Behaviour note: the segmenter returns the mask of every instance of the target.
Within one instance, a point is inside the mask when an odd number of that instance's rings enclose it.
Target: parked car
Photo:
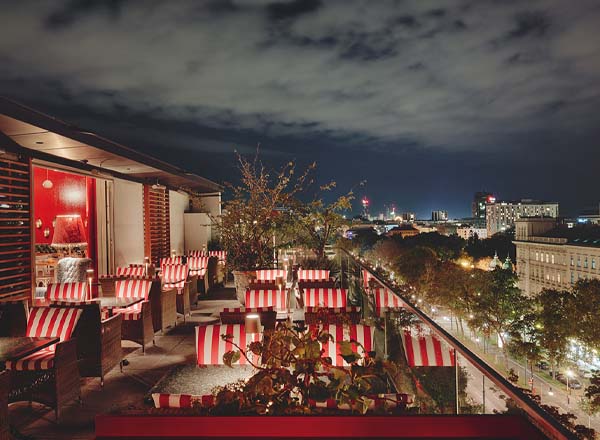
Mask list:
[[[550,366],[548,362],[544,361],[540,361],[536,363],[536,367],[542,370],[549,370]]]

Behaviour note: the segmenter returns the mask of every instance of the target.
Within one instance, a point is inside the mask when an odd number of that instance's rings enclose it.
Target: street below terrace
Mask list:
[[[588,417],[579,406],[579,400],[583,395],[587,380],[577,377],[584,386],[579,390],[572,390],[568,393],[565,385],[561,383],[552,383],[534,370],[533,377],[533,387],[534,393],[540,395],[542,404],[558,407],[564,413],[573,413],[581,424],[588,425],[596,430],[600,430],[600,416]],[[506,376],[504,355],[501,349],[495,344],[486,344],[484,353],[483,340],[476,333],[471,331],[464,322],[465,334],[458,330],[455,323],[449,319],[451,315],[449,311],[437,309],[435,314],[427,313],[435,322],[463,343],[481,359],[501,374]],[[505,401],[497,396],[501,393],[494,389],[493,385],[490,380],[485,380],[485,391],[483,391],[483,385],[482,374],[471,364],[464,365],[469,375],[469,382],[467,388],[467,394],[477,404],[482,404],[484,392],[485,394],[485,412],[506,410]],[[519,376],[519,386],[523,387],[528,386],[531,375],[529,368],[526,372],[524,363],[509,357],[509,365]],[[423,311],[432,309],[424,307]]]

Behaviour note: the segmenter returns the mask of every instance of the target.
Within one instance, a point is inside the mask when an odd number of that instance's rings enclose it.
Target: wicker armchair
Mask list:
[[[121,365],[123,354],[121,343],[121,335],[122,317],[119,313],[102,321],[99,303],[96,300],[78,303],[66,303],[56,302],[50,303],[50,307],[76,307],[82,311],[81,316],[73,333],[77,343],[77,352],[79,372],[82,377],[99,377],[103,387],[105,375],[117,365]]]
[[[24,400],[34,401],[54,407],[56,419],[60,422],[60,415],[65,406],[74,400],[80,398],[80,378],[77,359],[77,341],[70,338],[82,313],[78,308],[43,308],[33,307],[29,315],[26,335],[49,336],[60,337],[61,341],[54,345],[17,360],[6,362],[6,369],[10,371],[10,377],[11,391],[9,395],[9,402]],[[62,323],[50,329],[47,323],[56,321]]]
[[[154,331],[152,318],[151,305],[149,298],[152,282],[150,279],[124,279],[115,282],[116,297],[131,297],[143,299],[142,301],[126,308],[116,310],[122,317],[122,339],[130,340],[138,343],[142,345],[142,352],[145,353],[145,345],[150,342],[154,342]]]
[[[183,315],[184,322],[187,315],[191,314],[190,287],[190,283],[187,279],[188,275],[188,265],[172,264],[167,264],[162,266],[161,267],[161,279],[163,292],[169,290],[176,289],[177,293],[176,298],[176,306],[177,312]]]

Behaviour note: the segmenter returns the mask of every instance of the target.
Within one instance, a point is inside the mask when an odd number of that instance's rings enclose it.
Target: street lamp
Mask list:
[[[565,373],[566,378],[567,392],[567,404],[570,404],[570,398],[571,390],[569,384],[569,380],[571,377],[572,379],[574,375],[572,371],[571,370],[567,370]]]

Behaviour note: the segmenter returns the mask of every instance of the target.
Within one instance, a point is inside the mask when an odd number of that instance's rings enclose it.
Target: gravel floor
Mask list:
[[[253,370],[252,366],[238,365],[232,368],[225,366],[218,365],[202,367],[197,367],[194,365],[182,365],[175,367],[164,376],[150,391],[148,397],[153,393],[163,393],[182,394],[203,395],[210,394],[213,388],[240,380],[249,378],[252,374]]]

